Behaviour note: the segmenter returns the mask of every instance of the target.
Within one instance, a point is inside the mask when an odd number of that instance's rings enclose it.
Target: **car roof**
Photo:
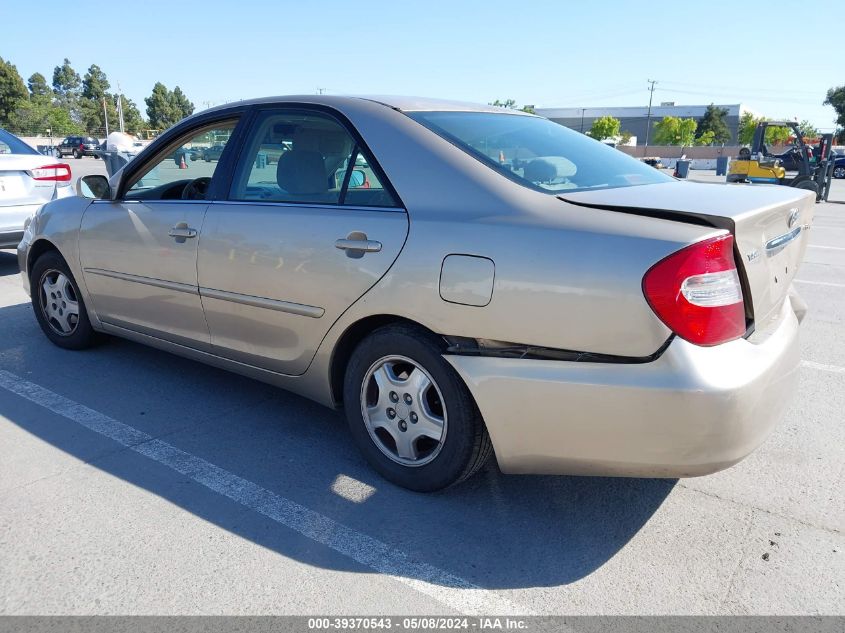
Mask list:
[[[342,108],[343,104],[355,101],[364,100],[378,103],[403,112],[440,111],[505,113],[515,115],[534,116],[523,111],[484,104],[422,97],[386,95],[370,95],[350,96],[328,95],[280,95],[233,102],[201,111],[204,113],[224,110],[238,106],[267,105],[277,103],[303,103],[323,105]]]

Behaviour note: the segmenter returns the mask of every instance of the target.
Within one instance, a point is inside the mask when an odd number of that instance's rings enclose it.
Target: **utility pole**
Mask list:
[[[585,108],[581,108],[582,113],[581,114],[580,132],[583,134],[584,130],[584,120]]]
[[[121,134],[125,132],[124,125],[124,120],[122,91],[120,86],[120,82],[118,82],[117,108],[118,119]]]
[[[109,134],[108,115],[107,110],[106,98],[105,95],[102,99],[103,106],[104,112],[105,128],[105,132],[107,138]]]
[[[647,117],[647,123],[644,148],[643,155],[645,157],[647,152],[649,136],[650,128],[650,122],[652,103],[653,95],[654,89],[655,91],[654,85],[659,82],[655,80],[650,80],[646,80],[651,84],[649,90],[650,94]]]

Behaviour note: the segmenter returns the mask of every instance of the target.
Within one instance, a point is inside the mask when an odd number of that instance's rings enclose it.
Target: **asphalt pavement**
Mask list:
[[[503,476],[492,462],[471,481],[438,494],[418,495],[390,485],[372,473],[352,445],[341,415],[278,389],[126,341],[112,338],[93,350],[72,353],[50,345],[37,326],[11,251],[0,253],[0,614],[446,614],[450,613],[577,614],[845,614],[845,423],[845,181],[836,181],[830,203],[818,205],[807,254],[795,285],[811,307],[803,326],[800,388],[781,425],[762,447],[741,464],[712,476],[679,480]],[[71,161],[75,176],[103,169],[100,160]],[[693,172],[693,179],[717,180],[712,174]]]

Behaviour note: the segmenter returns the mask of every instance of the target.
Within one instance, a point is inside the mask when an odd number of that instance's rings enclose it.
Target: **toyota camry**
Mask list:
[[[414,98],[304,96],[260,99],[206,110],[172,127],[111,178],[87,176],[79,180],[79,195],[47,203],[28,224],[18,251],[23,280],[44,334],[61,348],[86,349],[104,334],[120,336],[271,383],[346,412],[351,439],[381,476],[413,490],[432,491],[468,478],[493,454],[502,472],[660,477],[698,476],[729,467],[753,451],[776,425],[794,389],[799,359],[797,336],[806,307],[791,286],[804,254],[814,206],[812,194],[791,188],[697,183],[676,180],[610,147],[540,117],[512,110]],[[210,143],[221,150],[217,161],[174,162],[174,151]],[[283,148],[272,164],[261,149],[267,146]]]

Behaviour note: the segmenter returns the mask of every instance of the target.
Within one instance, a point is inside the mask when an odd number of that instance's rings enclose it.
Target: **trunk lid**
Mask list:
[[[734,235],[736,247],[735,258],[740,274],[744,279],[747,307],[749,298],[756,329],[763,330],[776,315],[803,260],[814,215],[815,197],[811,192],[783,186],[731,185],[679,181],[658,184],[561,194],[558,198],[577,205],[725,228]]]
[[[39,155],[0,154],[0,207],[8,206],[25,205],[48,202],[53,199],[56,187],[56,181],[42,181],[34,180],[29,173],[32,169],[56,163],[55,159]]]

